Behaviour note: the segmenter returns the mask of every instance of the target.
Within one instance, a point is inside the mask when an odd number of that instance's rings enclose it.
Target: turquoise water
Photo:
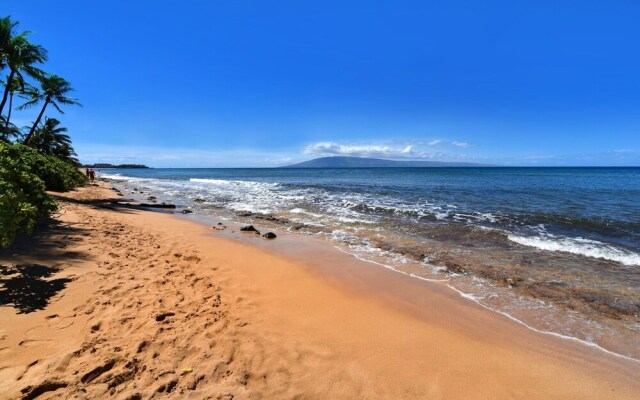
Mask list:
[[[277,227],[298,233],[322,236],[361,258],[378,262],[404,272],[430,279],[446,278],[456,289],[485,306],[514,315],[539,329],[557,332],[615,348],[621,353],[640,357],[640,179],[640,168],[390,168],[386,169],[153,169],[101,170],[101,174],[141,199],[148,195],[192,209],[194,213]]]

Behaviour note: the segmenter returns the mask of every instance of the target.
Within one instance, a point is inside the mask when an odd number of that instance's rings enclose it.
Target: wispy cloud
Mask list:
[[[454,141],[450,143],[453,144],[451,145],[462,148],[466,148],[470,146],[469,145],[467,142]]]
[[[368,157],[402,158],[411,157],[420,157],[422,154],[414,150],[414,144],[391,145],[383,144],[341,144],[333,142],[319,142],[307,146],[303,149],[302,153],[306,155],[336,155],[345,156]]]
[[[396,159],[431,160],[440,160],[444,161],[455,160],[474,160],[475,157],[459,153],[453,154],[441,152],[436,152],[429,148],[442,142],[439,140],[433,140],[428,142],[421,141],[384,143],[339,143],[330,141],[314,143],[306,146],[302,150],[302,154],[306,155],[321,156],[342,156],[365,157]]]

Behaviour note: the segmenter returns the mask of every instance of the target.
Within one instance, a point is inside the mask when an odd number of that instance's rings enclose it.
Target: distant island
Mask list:
[[[92,168],[96,169],[103,168],[137,168],[142,169],[151,168],[147,166],[140,164],[121,164],[117,165],[105,163],[98,163],[94,164],[86,164],[81,167],[88,168]]]
[[[333,156],[334,157],[324,157],[315,159],[308,161],[281,167],[282,168],[392,168],[411,167],[415,168],[434,167],[488,167],[493,165],[476,163],[460,162],[419,161],[401,161],[373,158]]]

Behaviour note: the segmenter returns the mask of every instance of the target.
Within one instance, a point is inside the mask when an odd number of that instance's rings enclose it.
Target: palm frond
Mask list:
[[[64,110],[63,112],[62,110],[55,101],[50,101],[49,103],[59,112],[62,114],[64,114]]]
[[[23,110],[28,109],[36,105],[40,102],[40,99],[38,98],[32,98],[32,99],[21,105],[17,107],[17,110]]]

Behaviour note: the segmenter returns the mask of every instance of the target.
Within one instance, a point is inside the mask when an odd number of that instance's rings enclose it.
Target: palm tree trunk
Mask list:
[[[11,86],[15,72],[15,70],[11,69],[9,76],[8,76],[2,100],[0,104],[0,115],[1,115],[7,100],[9,92],[11,91]]]
[[[26,144],[30,141],[29,140],[32,136],[44,113],[46,108],[49,103],[49,99],[46,99],[42,109],[37,118],[26,138],[24,139],[23,143]]]
[[[13,91],[11,91],[9,97],[9,106],[8,113],[5,125],[5,128],[8,128],[9,126],[11,116],[12,108],[13,95],[14,95]]]

